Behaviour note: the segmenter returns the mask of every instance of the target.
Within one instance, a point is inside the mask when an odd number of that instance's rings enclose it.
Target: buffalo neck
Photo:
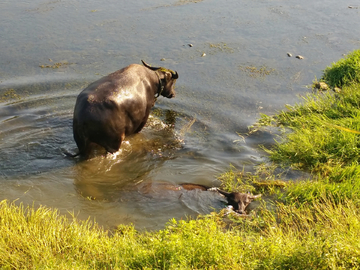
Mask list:
[[[159,82],[158,84],[158,88],[155,98],[159,97],[162,93],[164,89],[164,86],[163,81],[160,77],[159,73],[156,70],[155,72],[156,74]]]

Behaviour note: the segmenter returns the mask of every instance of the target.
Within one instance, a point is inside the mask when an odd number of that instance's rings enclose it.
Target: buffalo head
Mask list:
[[[141,60],[144,66],[152,70],[157,74],[159,81],[159,89],[157,93],[157,96],[161,95],[168,98],[172,98],[175,97],[175,92],[174,88],[176,80],[179,77],[177,72],[172,70],[161,67],[152,67],[146,63],[142,60]]]
[[[248,205],[254,200],[262,196],[261,195],[261,194],[256,195],[252,195],[249,193],[245,193],[233,192],[229,193],[218,189],[217,191],[226,197],[228,204],[229,205],[233,206],[234,211],[240,214],[246,214],[245,210]]]

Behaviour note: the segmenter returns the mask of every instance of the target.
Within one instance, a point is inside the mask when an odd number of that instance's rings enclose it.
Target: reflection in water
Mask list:
[[[145,226],[149,228],[159,222],[165,223],[169,216],[183,218],[187,215],[205,214],[213,210],[223,208],[224,200],[217,192],[205,192],[198,190],[187,191],[187,190],[178,191],[168,187],[176,187],[171,177],[160,182],[154,181],[155,177],[163,168],[167,168],[166,163],[180,157],[183,145],[184,138],[175,131],[177,113],[169,111],[159,113],[168,117],[164,122],[155,116],[150,117],[147,125],[141,133],[129,137],[117,153],[98,156],[88,160],[78,162],[75,167],[75,176],[74,185],[79,195],[85,199],[106,203],[114,203],[133,212],[132,218],[137,220],[139,214],[145,225],[140,222],[140,227]]]
[[[75,178],[75,185],[79,193],[85,197],[100,200],[112,200],[116,199],[116,193],[124,187],[146,179],[149,174],[157,168],[162,166],[166,161],[176,157],[176,152],[181,149],[181,139],[174,133],[175,117],[170,124],[166,124],[155,116],[151,115],[146,126],[142,132],[131,136],[123,143],[119,151],[113,154],[105,154],[96,156],[91,159],[78,162],[75,168],[77,172]]]

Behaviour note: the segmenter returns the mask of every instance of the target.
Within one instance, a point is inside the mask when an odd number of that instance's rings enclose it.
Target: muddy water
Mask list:
[[[188,182],[212,186],[219,184],[215,178],[231,165],[249,170],[266,159],[256,145],[273,141],[269,134],[260,134],[242,141],[237,133],[246,132],[248,126],[254,123],[261,113],[272,113],[283,108],[284,104],[298,102],[298,97],[310,91],[305,87],[328,65],[359,46],[360,27],[354,27],[359,24],[360,8],[350,8],[341,1],[266,1],[212,0],[194,1],[190,0],[168,1],[84,1],[66,0],[44,1],[0,1],[0,199],[58,208],[63,213],[74,212],[78,217],[86,219],[90,216],[108,229],[119,224],[134,223],[138,228],[161,229],[169,218],[184,218],[220,208],[223,204],[221,197],[212,192],[163,190],[160,183],[178,184]],[[99,152],[97,157],[84,162],[64,157],[61,150],[77,151],[72,135],[72,114],[77,94],[89,83],[107,74],[132,63],[140,63],[140,59],[178,71],[177,94],[176,99],[159,98],[147,127],[139,134],[127,139],[119,153],[105,157]],[[296,59],[294,55],[303,55],[303,60]]]

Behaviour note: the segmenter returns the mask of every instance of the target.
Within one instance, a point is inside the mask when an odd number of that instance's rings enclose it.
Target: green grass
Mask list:
[[[59,215],[57,210],[41,207],[37,209],[3,201],[0,202],[0,269],[360,269],[360,167],[359,162],[360,98],[358,50],[325,70],[323,80],[334,86],[342,86],[340,93],[321,93],[305,97],[302,104],[291,106],[274,116],[263,115],[258,126],[278,126],[284,132],[267,152],[272,163],[259,166],[254,174],[232,168],[219,177],[224,190],[259,193],[271,199],[263,200],[252,218],[244,219],[231,214],[225,216],[225,210],[205,216],[200,216],[195,220],[180,221],[172,220],[160,231],[139,233],[131,226],[119,226],[115,232],[105,231],[90,220],[80,221],[73,216],[69,218]],[[312,176],[307,179],[290,181],[283,178],[283,174],[279,173],[279,167],[305,170]],[[330,78],[338,78],[330,83]]]
[[[360,148],[360,81],[360,64],[359,60],[360,51],[358,50],[325,69],[323,80],[327,81],[330,85],[343,87],[339,93],[325,92],[310,94],[303,98],[303,102],[294,106],[287,106],[287,110],[282,111],[274,116],[262,115],[258,125],[268,125],[277,126],[283,130],[283,134],[278,138],[276,143],[269,149],[263,149],[269,154],[272,161],[283,166],[289,166],[293,168],[308,171],[312,176],[312,180],[298,183],[287,186],[287,192],[283,200],[288,203],[295,202],[300,203],[316,203],[323,200],[319,198],[331,198],[337,203],[350,198],[356,205],[360,197],[360,166],[359,162]]]
[[[340,87],[348,85],[354,83],[360,83],[360,50],[355,50],[347,55],[344,59],[341,59],[335,63],[332,64],[331,67],[327,67],[324,72],[323,80],[333,87]]]
[[[278,203],[276,212],[263,209],[259,212],[259,218],[234,220],[230,229],[219,213],[187,221],[170,221],[165,229],[157,232],[137,233],[132,227],[124,226],[112,236],[87,221],[83,222],[60,216],[57,211],[42,207],[37,210],[26,208],[2,201],[0,205],[0,240],[0,268],[5,269],[348,269],[360,267],[360,217],[359,208],[350,201],[345,200],[342,204],[335,204],[331,201],[316,205],[311,209]]]
[[[225,172],[221,174],[218,178],[221,182],[220,188],[225,191],[232,192],[240,192],[244,193],[249,192],[255,195],[261,193],[273,194],[278,193],[279,189],[284,187],[288,184],[280,178],[282,178],[282,173],[278,174],[273,171],[277,168],[274,166],[258,166],[255,173],[248,173],[243,170],[241,171],[237,170],[234,166],[230,165],[230,168]]]
[[[262,116],[261,123],[276,125],[284,127],[292,132],[287,132],[285,137],[281,137],[272,149],[266,149],[273,161],[278,162],[315,173],[319,173],[323,176],[328,176],[335,181],[341,182],[343,178],[347,177],[346,171],[351,171],[358,178],[358,159],[360,152],[360,139],[359,134],[350,131],[360,131],[360,85],[353,85],[344,88],[341,93],[334,95],[329,93],[320,97],[316,96],[307,96],[304,104],[293,106],[275,116]]]

